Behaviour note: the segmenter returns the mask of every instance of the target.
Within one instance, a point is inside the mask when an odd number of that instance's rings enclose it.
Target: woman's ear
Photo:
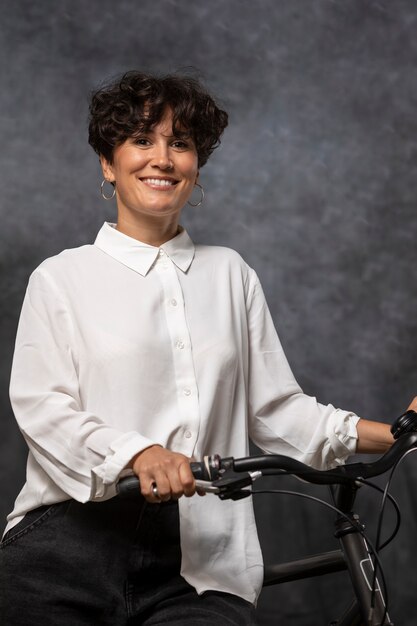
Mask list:
[[[100,162],[102,169],[104,179],[108,181],[109,182],[114,182],[115,178],[112,166],[106,159],[103,155],[100,155]]]

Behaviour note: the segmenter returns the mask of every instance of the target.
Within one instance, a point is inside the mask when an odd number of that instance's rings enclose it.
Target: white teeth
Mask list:
[[[174,182],[170,180],[146,178],[147,179],[142,179],[143,182],[149,184],[159,186],[165,186],[165,187],[174,185]]]

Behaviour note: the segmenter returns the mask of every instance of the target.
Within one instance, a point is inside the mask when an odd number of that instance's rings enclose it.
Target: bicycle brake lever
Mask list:
[[[197,489],[202,491],[206,493],[211,493],[219,496],[219,498],[223,500],[228,499],[237,500],[247,496],[251,495],[251,491],[246,489],[238,489],[237,491],[229,492],[228,491],[222,492],[219,487],[214,486],[211,482],[202,480],[196,480],[195,482]]]
[[[219,498],[222,500],[227,500],[229,499],[235,501],[249,496],[252,495],[252,491],[249,489],[239,489],[241,490],[234,491],[231,493],[223,493],[219,494]]]
[[[223,500],[228,499],[236,500],[250,496],[252,492],[248,489],[244,489],[244,487],[251,485],[254,481],[262,476],[262,472],[258,471],[241,473],[234,472],[233,470],[226,470],[219,479],[213,481],[212,485],[219,489],[218,494],[219,498]]]
[[[209,493],[219,494],[220,490],[219,488],[215,486],[209,481],[197,479],[196,478],[195,483],[197,490],[200,490],[204,492]]]

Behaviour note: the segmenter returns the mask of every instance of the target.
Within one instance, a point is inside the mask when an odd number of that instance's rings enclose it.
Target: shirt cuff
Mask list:
[[[348,457],[356,453],[358,435],[356,425],[360,418],[356,414],[336,409],[333,416],[333,419],[329,420],[329,430],[328,437],[331,449],[333,453],[333,460],[329,463],[330,467],[345,463]]]
[[[133,431],[125,433],[112,442],[109,447],[109,452],[102,463],[92,469],[92,480],[90,500],[100,499],[104,496],[109,497],[116,495],[116,484],[121,474],[126,468],[126,466],[134,456],[143,450],[158,443],[141,436],[138,432]]]

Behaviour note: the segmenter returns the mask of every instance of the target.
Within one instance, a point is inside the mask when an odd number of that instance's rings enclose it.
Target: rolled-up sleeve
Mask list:
[[[115,494],[115,483],[128,462],[138,452],[154,443],[136,431],[124,432],[105,423],[99,416],[82,409],[77,371],[77,350],[72,321],[67,307],[56,286],[39,268],[31,277],[26,293],[19,322],[11,374],[10,395],[12,406],[20,429],[36,461],[61,491],[80,502],[107,497]]]
[[[255,272],[251,271],[248,294],[249,364],[248,382],[249,398],[249,423],[250,435],[255,444],[268,453],[285,454],[317,468],[328,468],[341,464],[356,451],[357,437],[356,423],[360,419],[354,413],[338,409],[330,405],[322,405],[314,398],[304,394],[294,378],[273,323],[261,286]]]

